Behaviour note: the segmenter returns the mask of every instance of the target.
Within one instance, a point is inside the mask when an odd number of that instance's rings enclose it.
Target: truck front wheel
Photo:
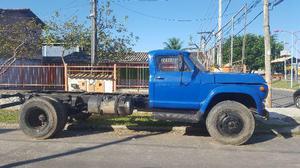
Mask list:
[[[240,103],[233,101],[224,101],[215,105],[209,113],[206,119],[206,123],[207,129],[212,138],[224,144],[240,145],[248,141],[252,135],[254,131],[255,127],[255,120],[253,115],[247,107]]]

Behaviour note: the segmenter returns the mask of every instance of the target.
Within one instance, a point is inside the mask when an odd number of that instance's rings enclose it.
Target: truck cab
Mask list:
[[[215,96],[232,95],[231,100],[234,99],[243,103],[260,115],[264,116],[264,100],[268,93],[268,88],[265,81],[261,76],[254,74],[230,73],[213,73],[206,71],[200,62],[196,57],[191,56],[189,52],[172,50],[158,50],[149,52],[149,66],[150,70],[149,91],[149,104],[151,108],[183,109],[198,110],[202,113],[206,112],[208,104]],[[246,99],[248,100],[241,100],[241,98]]]
[[[231,137],[239,134],[243,137],[250,137],[254,130],[254,114],[267,118],[269,113],[265,110],[264,101],[268,94],[268,88],[266,82],[261,76],[254,74],[230,73],[214,73],[206,71],[198,59],[192,56],[189,52],[173,50],[157,50],[149,52],[149,66],[150,70],[149,91],[149,107],[155,111],[158,119],[179,120],[194,122],[202,120],[206,121],[206,125],[210,134],[217,139],[223,139],[225,143],[243,143],[245,139],[233,141],[225,141],[226,137]],[[165,111],[173,111],[170,113]]]

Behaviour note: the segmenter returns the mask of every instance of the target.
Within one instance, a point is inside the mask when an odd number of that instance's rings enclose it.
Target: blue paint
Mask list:
[[[214,97],[224,93],[229,94],[239,93],[240,94],[245,94],[252,97],[256,105],[258,114],[263,114],[264,106],[264,101],[268,93],[260,91],[261,86],[265,87],[266,91],[268,89],[265,81],[261,76],[254,74],[228,73],[212,73],[201,70],[194,64],[190,57],[190,53],[185,51],[169,50],[157,50],[149,52],[149,67],[150,71],[149,86],[149,104],[150,108],[180,109],[198,110],[201,112],[205,112],[209,104]],[[183,59],[189,70],[185,71],[173,71],[169,72],[161,71],[158,66],[158,60],[163,57],[174,58],[179,56]]]

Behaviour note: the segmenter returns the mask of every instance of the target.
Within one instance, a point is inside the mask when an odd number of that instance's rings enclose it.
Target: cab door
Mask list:
[[[193,73],[192,68],[188,66],[183,56],[157,56],[155,62],[156,60],[156,72],[154,76],[153,83],[154,94],[153,97],[152,104],[154,108],[182,109],[195,109],[199,108],[199,102],[197,97],[199,97],[196,89],[197,85],[197,81],[192,79]]]

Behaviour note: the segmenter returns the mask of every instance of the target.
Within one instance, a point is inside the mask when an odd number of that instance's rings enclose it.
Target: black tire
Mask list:
[[[58,123],[59,124],[58,128],[58,132],[63,130],[67,122],[68,118],[67,111],[64,105],[57,99],[53,97],[49,96],[42,96],[53,101],[52,103],[53,103],[57,110],[57,114],[60,115],[60,119]]]
[[[300,109],[300,95],[298,96],[296,96],[294,100],[295,106]]]
[[[21,110],[19,124],[22,131],[28,136],[37,139],[46,139],[54,136],[57,132],[61,130],[62,125],[63,117],[60,112],[62,110],[59,104],[53,100],[46,97],[33,97],[24,103]]]
[[[206,119],[206,123],[207,129],[212,138],[219,142],[223,144],[238,145],[243,144],[248,141],[253,134],[255,127],[255,120],[253,115],[247,107],[240,103],[233,101],[223,101],[214,106],[208,115]]]

